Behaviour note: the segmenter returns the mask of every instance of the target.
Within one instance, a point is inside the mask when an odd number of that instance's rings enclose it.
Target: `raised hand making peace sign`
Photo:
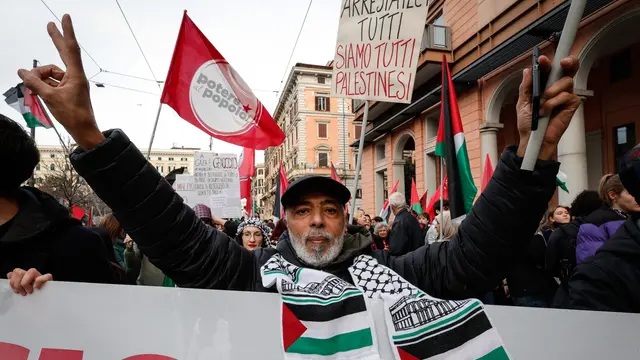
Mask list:
[[[79,146],[86,150],[91,149],[104,140],[104,137],[97,127],[90,99],[89,83],[84,72],[81,56],[80,48],[76,39],[70,15],[65,14],[62,19],[62,27],[64,34],[62,34],[53,22],[48,23],[47,30],[66,68],[66,72],[55,65],[47,65],[35,68],[31,70],[19,69],[18,74],[28,88],[35,94],[41,97],[55,118],[64,126],[71,136],[75,139]]]

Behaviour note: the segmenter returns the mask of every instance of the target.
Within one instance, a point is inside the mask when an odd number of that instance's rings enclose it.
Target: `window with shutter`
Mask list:
[[[325,84],[325,76],[318,76],[317,79],[318,84]]]
[[[319,152],[318,155],[318,166],[322,168],[322,167],[326,167],[325,168],[329,166],[329,154],[326,152]]]
[[[316,103],[316,108],[315,106],[316,111],[330,111],[329,97],[325,96],[317,96],[315,97]]]
[[[358,125],[355,125],[355,139],[359,139],[361,134],[361,130],[362,126],[360,124],[356,124]]]
[[[328,138],[327,131],[327,123],[318,123],[318,138],[320,138],[324,139]]]

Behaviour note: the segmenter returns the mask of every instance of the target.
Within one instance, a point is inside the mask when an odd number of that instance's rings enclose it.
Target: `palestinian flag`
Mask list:
[[[386,199],[382,209],[379,215],[381,217],[388,223],[390,215],[390,212],[389,199]],[[390,193],[388,194],[392,194],[396,192],[399,184],[399,179],[395,184]]]
[[[486,157],[484,169],[483,173],[482,184],[481,189],[484,190],[493,176],[494,170],[489,154],[487,154]]]
[[[281,161],[280,165],[276,179],[275,202],[273,211],[273,215],[276,219],[280,219],[285,217],[284,211],[281,202],[281,198],[284,193],[288,187],[288,182],[285,170]]]
[[[21,83],[5,92],[4,94],[6,103],[20,113],[23,117],[27,124],[27,127],[32,128],[39,127],[50,128],[53,126],[41,104],[33,93]]]
[[[415,180],[416,179],[412,179],[411,197],[410,202],[411,209],[415,211],[418,215],[422,214],[423,211],[421,203],[421,200],[418,194],[416,185]]]
[[[463,129],[455,91],[446,59],[443,54],[442,69],[441,114],[435,151],[436,155],[444,158],[446,162],[447,175],[449,183],[449,197],[451,214],[451,218],[457,218],[467,214],[471,211],[477,190],[472,177]]]
[[[307,294],[289,295],[283,296],[282,313],[283,345],[286,359],[306,358],[310,356],[319,356],[335,358],[352,358],[363,352],[367,353],[371,351],[374,343],[373,334],[369,321],[364,297],[361,291],[355,289],[345,292],[339,296],[325,299]]]
[[[390,309],[398,320],[392,335],[392,341],[397,348],[400,360],[435,359],[466,359],[489,360],[508,360],[509,356],[503,346],[502,341],[497,331],[492,326],[479,300],[450,301],[438,300],[425,297],[408,300],[406,296]]]

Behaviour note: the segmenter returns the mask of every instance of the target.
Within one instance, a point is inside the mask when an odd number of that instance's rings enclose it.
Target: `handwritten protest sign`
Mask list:
[[[210,207],[213,215],[222,218],[236,218],[241,217],[240,188],[237,156],[233,154],[220,154],[208,152],[196,152],[194,158],[194,175],[177,175],[173,187],[183,199],[186,204],[192,207],[198,204],[204,204]]]
[[[413,89],[427,13],[427,0],[381,0],[375,1],[343,0],[341,10],[333,70],[332,96],[366,100],[373,100],[406,103],[410,103]]]

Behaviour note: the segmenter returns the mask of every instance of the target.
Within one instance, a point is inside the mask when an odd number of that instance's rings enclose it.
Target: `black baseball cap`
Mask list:
[[[300,200],[300,198],[309,193],[316,192],[325,194],[335,198],[339,203],[343,205],[347,203],[351,197],[350,191],[341,183],[328,177],[319,175],[309,175],[297,179],[289,185],[287,189],[282,196],[281,199],[282,206],[286,208],[286,207],[294,205]]]

